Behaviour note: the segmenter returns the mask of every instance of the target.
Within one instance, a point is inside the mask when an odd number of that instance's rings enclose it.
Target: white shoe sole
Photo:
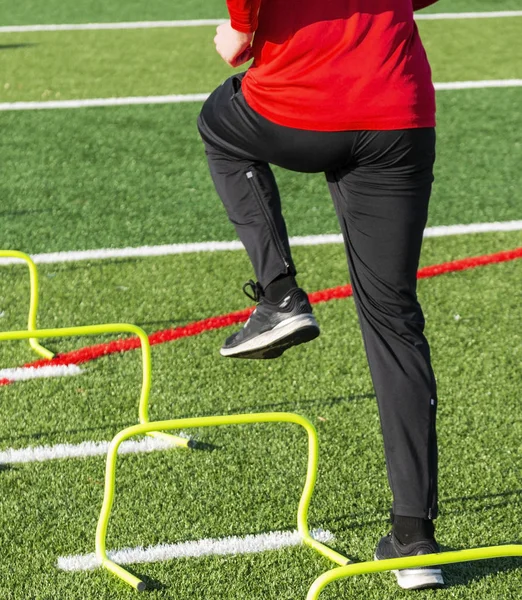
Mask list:
[[[398,585],[403,589],[412,590],[436,587],[440,587],[444,585],[444,582],[441,569],[435,568],[415,568],[413,569],[406,569],[393,571],[397,579]]]
[[[398,584],[402,589],[411,590],[440,587],[444,586],[444,581],[441,568],[426,567],[424,568],[418,568],[395,570],[392,571],[396,577]],[[375,554],[374,559],[379,560]]]
[[[312,313],[303,315],[297,315],[281,322],[269,331],[263,333],[232,348],[221,348],[220,353],[224,357],[249,354],[283,344],[286,339],[299,332],[304,332],[308,329],[310,334],[309,339],[303,338],[299,343],[313,339],[319,335],[319,327]]]

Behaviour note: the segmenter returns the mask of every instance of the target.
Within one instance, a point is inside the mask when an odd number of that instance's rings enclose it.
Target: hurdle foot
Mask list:
[[[29,342],[31,347],[37,354],[43,358],[51,360],[55,355],[55,354],[44,347],[34,338],[30,338]]]
[[[345,556],[339,553],[320,542],[316,540],[310,536],[303,536],[304,543],[319,553],[333,562],[341,566],[345,566],[351,563],[351,560]]]
[[[145,582],[132,574],[122,567],[111,560],[106,558],[102,562],[102,566],[112,573],[114,575],[128,584],[135,589],[140,592],[145,591],[147,587]]]
[[[184,438],[165,433],[163,432],[155,431],[153,432],[148,432],[147,435],[154,438],[163,440],[175,446],[187,449],[191,447],[191,440],[188,438]]]

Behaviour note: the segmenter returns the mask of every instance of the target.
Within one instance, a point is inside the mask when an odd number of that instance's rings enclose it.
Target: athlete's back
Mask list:
[[[413,16],[413,0],[262,0],[253,47],[255,60],[243,82],[245,96],[252,107],[269,119],[280,124],[299,128],[324,130],[347,129],[396,129],[434,125],[435,102],[430,69]]]

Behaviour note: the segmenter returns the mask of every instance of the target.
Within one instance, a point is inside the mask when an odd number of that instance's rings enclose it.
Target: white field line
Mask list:
[[[184,94],[153,96],[142,96],[120,97],[97,98],[43,101],[15,102],[0,103],[0,111],[44,110],[55,109],[68,109],[102,107],[138,105],[170,104],[200,102],[204,102],[210,94],[205,92],[196,94]],[[522,79],[506,79],[502,80],[488,80],[443,82],[434,84],[436,91],[499,88],[522,87]]]
[[[250,535],[242,537],[235,536],[219,539],[203,539],[195,541],[172,544],[162,544],[145,548],[141,547],[129,548],[108,552],[108,557],[119,565],[156,562],[182,558],[197,558],[212,555],[230,555],[249,554],[298,546],[302,544],[301,535],[296,531],[277,531],[264,534]],[[59,557],[57,563],[58,568],[65,571],[79,571],[92,570],[102,566],[93,552],[92,554]],[[334,537],[331,532],[318,529],[310,532],[313,538],[323,543],[333,542]]]
[[[424,237],[442,237],[454,235],[475,234],[479,233],[500,232],[518,231],[522,230],[522,220],[515,220],[511,221],[484,223],[460,224],[445,226],[436,226],[425,228]]]
[[[447,82],[435,83],[434,86],[437,91],[463,90],[472,89],[501,88],[518,87],[522,87],[522,79],[505,79],[503,80],[489,80],[467,81]]]
[[[72,100],[24,102],[0,103],[0,111],[38,110],[45,109],[64,109],[119,106],[161,104],[170,104],[200,102],[204,102],[208,97],[210,93],[201,93],[203,94],[168,95],[158,96],[98,98],[82,99]]]
[[[476,12],[448,13],[434,13],[426,14],[424,13],[415,15],[416,20],[451,20],[474,19],[503,18],[522,17],[522,10],[515,11],[498,11]]]
[[[72,364],[70,365],[57,365],[38,367],[23,367],[3,369],[0,370],[0,379],[6,379],[12,382],[17,381],[21,381],[40,378],[44,378],[70,376],[79,375],[83,372],[77,365]]]
[[[195,253],[243,250],[243,245],[238,241],[214,241],[210,242],[185,243],[166,245],[118,248],[36,254],[30,256],[36,264],[53,264],[77,261],[128,258],[137,258]],[[424,233],[425,237],[439,237],[481,233],[518,231],[522,230],[522,220],[515,221],[464,224],[445,226],[427,227]],[[311,246],[342,243],[342,236],[338,234],[324,234],[322,235],[298,236],[290,238],[290,245],[295,246]],[[1,258],[0,267],[15,264],[23,264],[20,260],[9,258]]]
[[[57,31],[74,31],[97,30],[122,30],[145,29],[170,28],[179,28],[209,26],[216,26],[225,23],[226,19],[201,19],[199,20],[181,20],[159,21],[123,22],[94,23],[72,24],[51,24],[16,26],[4,26],[0,27],[0,33],[50,32]]]
[[[55,31],[109,30],[153,29],[158,28],[176,28],[210,26],[216,26],[226,22],[226,19],[202,19],[198,20],[181,20],[159,21],[125,22],[66,24],[41,24],[18,26],[0,26],[0,33],[50,32]],[[522,16],[522,11],[492,11],[488,12],[439,13],[415,15],[416,20],[450,20],[473,19],[503,18],[518,17]]]
[[[40,446],[15,449],[10,448],[0,452],[0,464],[28,463],[37,462],[44,462],[52,460],[74,458],[84,458],[98,456],[105,456],[109,448],[110,442],[106,441],[96,442],[89,441],[76,444],[59,444],[51,446]],[[119,446],[118,454],[147,453],[161,450],[165,450],[175,448],[172,444],[167,441],[150,437],[147,437],[141,440],[131,440],[125,441]]]

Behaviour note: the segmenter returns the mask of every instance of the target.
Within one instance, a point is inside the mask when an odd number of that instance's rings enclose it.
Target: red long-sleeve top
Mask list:
[[[242,87],[247,103],[262,116],[280,125],[301,129],[327,131],[354,130],[385,130],[430,127],[435,126],[435,97],[430,68],[413,16],[413,11],[437,2],[430,0],[227,0],[232,27],[241,32],[255,32],[253,47],[254,60],[243,80]]]

